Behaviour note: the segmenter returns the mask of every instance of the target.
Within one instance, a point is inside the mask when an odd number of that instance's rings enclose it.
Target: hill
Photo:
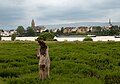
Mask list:
[[[38,44],[35,42],[19,41],[15,41],[17,42],[0,42],[0,84],[97,84],[119,84],[120,82],[120,51],[119,53],[120,47],[119,42],[77,42],[79,41],[73,42],[46,42],[49,47],[49,51],[51,63],[50,75],[50,79],[43,81],[38,80],[38,61],[36,57],[36,48],[38,48]]]

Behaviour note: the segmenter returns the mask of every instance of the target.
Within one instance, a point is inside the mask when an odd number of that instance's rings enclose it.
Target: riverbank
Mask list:
[[[120,41],[120,38],[116,38],[113,36],[98,36],[94,37],[90,37],[94,40],[92,41]],[[86,37],[54,37],[54,39],[56,39],[58,41],[84,41],[82,40]]]
[[[94,40],[92,41],[120,41],[120,38],[116,38],[113,36],[98,36],[94,37],[90,37]],[[86,37],[69,37],[65,36],[67,37],[63,36],[65,37],[54,37],[54,39],[56,39],[58,41],[84,41],[82,40]],[[29,41],[35,41],[36,38],[37,40],[37,37],[16,37],[16,40]],[[2,40],[5,41],[10,41],[11,39],[11,37],[2,37]]]
[[[36,37],[16,37],[16,40],[18,40],[22,41],[20,40],[25,41],[36,41],[34,40],[38,38]],[[11,37],[2,37],[2,40],[5,41],[10,41],[11,39]]]

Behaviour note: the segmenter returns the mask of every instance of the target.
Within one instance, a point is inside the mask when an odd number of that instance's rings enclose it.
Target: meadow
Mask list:
[[[36,57],[36,50],[39,46],[37,42],[23,41],[1,41],[0,44],[0,84],[120,84],[120,42],[81,42],[77,41],[73,42],[46,42],[49,48],[49,53],[51,62],[50,73],[50,78],[41,82],[38,78],[38,60]]]

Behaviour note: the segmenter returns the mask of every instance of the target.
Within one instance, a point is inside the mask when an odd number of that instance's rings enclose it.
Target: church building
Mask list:
[[[36,26],[35,23],[34,19],[32,19],[31,26],[32,29],[36,32],[40,33],[46,30],[46,27],[42,26]]]

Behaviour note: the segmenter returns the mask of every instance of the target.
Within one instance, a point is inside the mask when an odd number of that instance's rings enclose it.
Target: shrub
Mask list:
[[[11,39],[13,42],[16,38],[16,34],[15,33],[11,35]]]
[[[48,32],[44,32],[40,34],[38,38],[38,39],[46,41],[50,41],[53,40],[54,36],[54,34]]]
[[[83,41],[92,41],[94,40],[90,37],[88,36],[84,38]]]

